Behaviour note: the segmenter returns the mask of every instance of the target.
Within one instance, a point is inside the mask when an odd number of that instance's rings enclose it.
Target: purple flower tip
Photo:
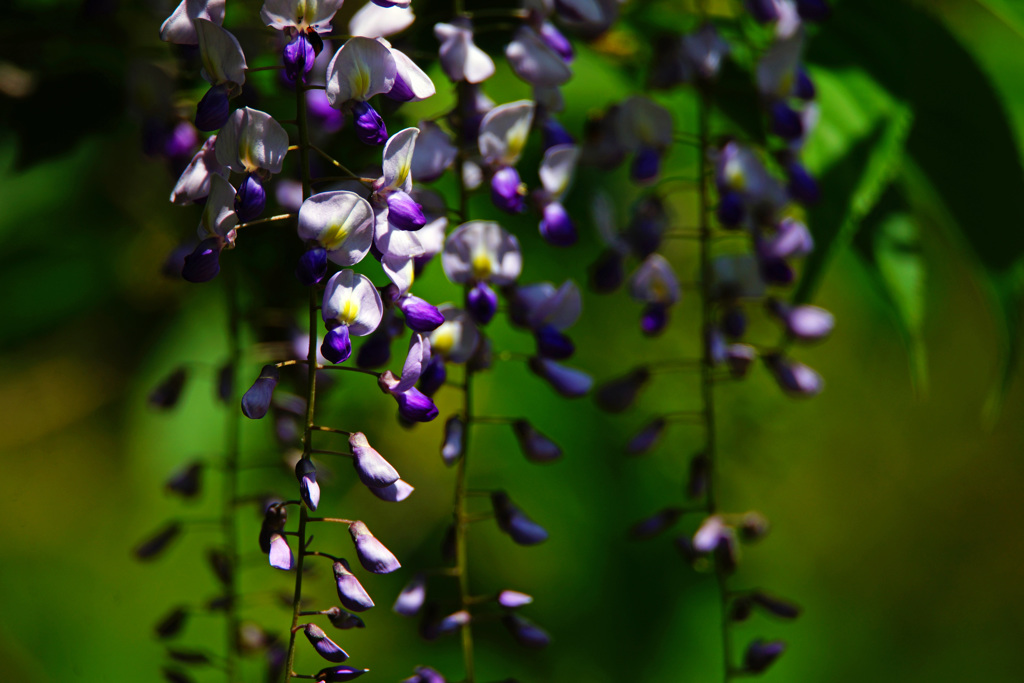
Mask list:
[[[642,147],[635,155],[631,166],[630,175],[633,181],[640,184],[645,184],[653,182],[657,179],[660,173],[661,154],[658,150],[651,147]]]
[[[518,643],[524,647],[532,649],[542,649],[550,645],[550,637],[545,631],[535,624],[517,614],[509,613],[502,618],[503,623]]]
[[[388,222],[394,227],[401,230],[414,231],[424,226],[427,221],[421,205],[414,200],[404,191],[398,190],[389,194],[386,200],[388,207]]]
[[[303,253],[298,262],[295,273],[298,280],[305,286],[312,286],[322,281],[327,274],[328,268],[327,250],[321,247],[316,247]]]
[[[495,517],[500,529],[506,533],[517,543],[524,546],[535,545],[547,540],[549,535],[545,529],[532,520],[513,503],[503,491],[495,491],[491,496]]]
[[[542,220],[539,225],[539,232],[548,243],[555,246],[569,246],[575,244],[578,239],[577,231],[566,210],[560,202],[551,202],[544,207]]]
[[[607,382],[599,388],[595,394],[595,399],[598,407],[607,412],[618,413],[625,411],[632,405],[650,377],[649,371],[644,368],[639,368],[622,377]]]
[[[410,295],[406,295],[399,300],[397,304],[405,317],[406,325],[414,331],[423,333],[433,331],[444,322],[444,317],[438,309],[421,298]]]
[[[219,237],[210,237],[200,242],[190,255],[185,257],[181,274],[186,281],[197,283],[206,282],[213,279],[219,272],[219,257],[221,249],[221,242]]]
[[[417,573],[413,578],[403,589],[399,595],[393,607],[393,611],[401,615],[411,617],[419,613],[425,601],[426,595],[426,576],[421,573]]]
[[[515,167],[507,166],[495,172],[491,181],[491,193],[492,201],[496,207],[508,213],[513,214],[522,212],[525,207],[525,197],[527,193],[525,185],[521,181],[520,177]]]
[[[750,643],[746,651],[744,658],[744,665],[747,670],[754,673],[760,673],[767,669],[784,651],[786,646],[784,641],[779,640],[773,641],[765,641],[762,639],[757,639]]]
[[[149,403],[157,408],[166,409],[174,407],[178,401],[183,390],[187,377],[187,372],[185,368],[177,368],[154,389],[150,394],[148,398]]]
[[[315,680],[330,683],[335,683],[354,680],[370,670],[368,669],[360,669],[349,666],[333,666],[320,670],[316,676]]]
[[[266,192],[259,179],[251,174],[247,174],[235,195],[234,206],[237,215],[240,222],[246,222],[258,218],[264,210],[266,203]]]
[[[444,360],[440,355],[434,355],[424,368],[420,377],[418,385],[419,390],[427,396],[431,396],[444,385],[447,377],[447,372]]]
[[[314,624],[305,624],[303,629],[306,636],[309,641],[320,655],[329,662],[341,663],[345,661],[349,658],[348,654],[326,635],[322,629]]]
[[[795,140],[800,138],[804,132],[804,126],[800,114],[781,101],[774,101],[770,107],[769,112],[771,123],[771,131],[785,140]]]
[[[340,560],[333,563],[333,568],[339,600],[345,608],[353,612],[363,612],[373,607],[374,603],[359,581],[351,572],[347,561]]]
[[[745,218],[745,209],[741,195],[737,192],[728,190],[721,193],[716,211],[717,217],[722,226],[728,228],[734,228],[739,226]]]
[[[575,346],[569,337],[551,325],[545,325],[535,332],[538,355],[554,360],[565,360],[571,357],[575,350]]]
[[[295,469],[295,475],[300,484],[300,493],[303,500],[307,506],[311,511],[315,511],[318,505],[320,497],[320,489],[316,479],[316,469],[312,462],[309,458],[301,458],[297,463]]]
[[[218,130],[224,126],[230,116],[230,107],[226,85],[218,85],[210,88],[197,105],[196,117],[194,122],[197,129],[204,132],[210,132]]]
[[[388,138],[387,130],[383,120],[373,107],[366,102],[355,101],[353,111],[357,138],[366,145],[377,146],[384,144]]]
[[[350,357],[352,348],[348,326],[344,325],[341,325],[328,332],[325,336],[321,345],[321,352],[324,357],[334,363],[340,363],[345,361]]]
[[[517,420],[512,423],[513,431],[519,443],[521,449],[529,461],[540,463],[555,461],[562,456],[562,451],[559,446],[537,430],[527,420]]]
[[[651,303],[646,306],[641,315],[641,330],[644,335],[651,337],[656,336],[664,331],[669,321],[669,306],[661,303]]]
[[[306,33],[298,33],[292,41],[284,47],[283,58],[285,75],[289,82],[305,81],[305,75],[312,70],[316,57],[314,46]]]
[[[591,266],[589,273],[589,286],[597,293],[605,294],[613,292],[621,286],[625,278],[624,257],[619,251],[610,248],[605,250]]]
[[[497,295],[486,282],[480,281],[466,293],[466,308],[476,322],[484,326],[492,320],[497,310],[498,304]]]
[[[804,166],[794,162],[787,167],[789,181],[787,187],[787,191],[792,198],[804,205],[814,205],[820,198],[820,190],[817,182]]]
[[[372,534],[363,522],[357,521],[349,526],[349,531],[355,545],[358,558],[363,567],[368,571],[379,574],[386,574],[395,571],[401,567],[400,563],[390,551],[378,540]]]
[[[515,609],[524,606],[533,602],[532,596],[521,592],[510,590],[502,590],[497,597],[497,602],[503,607],[507,609]]]
[[[244,415],[251,419],[260,419],[266,415],[272,400],[274,390],[279,380],[279,369],[274,365],[267,365],[262,368],[260,375],[254,383],[244,394],[241,401],[241,408]]]
[[[417,388],[413,387],[405,392],[393,395],[397,402],[400,416],[407,420],[414,422],[429,422],[435,419],[440,412],[431,399]]]

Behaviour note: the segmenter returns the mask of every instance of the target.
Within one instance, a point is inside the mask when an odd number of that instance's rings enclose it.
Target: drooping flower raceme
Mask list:
[[[325,289],[322,307],[322,317],[329,330],[321,345],[321,354],[333,363],[345,362],[351,355],[350,335],[363,336],[368,335],[377,328],[383,315],[383,308],[379,293],[368,278],[350,269],[343,269],[330,278]]]

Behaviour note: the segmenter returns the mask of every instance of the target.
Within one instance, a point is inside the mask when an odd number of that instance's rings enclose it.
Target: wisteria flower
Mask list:
[[[402,32],[414,23],[415,15],[409,3],[392,3],[386,6],[382,3],[374,2],[369,2],[354,14],[349,24],[349,35],[371,38],[385,37]]]
[[[561,201],[569,186],[579,157],[579,148],[573,144],[552,146],[545,152],[539,172],[543,191],[537,194],[543,215],[539,228],[541,235],[550,243],[557,246],[567,246],[575,243],[578,237],[576,229]]]
[[[510,213],[519,213],[525,206],[526,188],[515,168],[525,146],[532,124],[535,106],[532,101],[523,100],[498,106],[486,114],[481,122],[478,143],[481,155],[492,171],[491,194],[495,206]]]
[[[266,195],[262,182],[267,176],[280,172],[288,149],[288,135],[281,125],[267,113],[247,107],[232,113],[217,138],[215,151],[218,162],[232,171],[246,174],[235,197],[235,207],[241,221],[247,221],[259,216],[265,207]]]
[[[395,398],[399,407],[399,414],[406,419],[415,422],[428,422],[436,418],[439,412],[432,400],[415,386],[431,357],[430,338],[418,333],[412,335],[409,349],[400,379],[396,378],[391,371],[384,372],[380,377],[378,382],[381,389]]]
[[[455,363],[464,363],[472,356],[479,342],[480,334],[469,313],[450,304],[442,304],[438,308],[446,321],[430,334],[431,349],[448,361]]]
[[[426,218],[420,205],[410,194],[413,184],[411,171],[414,151],[419,131],[415,128],[407,128],[392,136],[385,147],[383,156],[382,177],[376,181],[371,199],[375,215],[375,245],[382,256],[382,265],[386,273],[402,294],[411,286],[414,274],[413,258],[424,253],[424,248],[416,232],[426,224]]]
[[[396,76],[394,86],[384,95],[389,98],[400,102],[419,101],[426,99],[434,95],[436,91],[434,84],[427,74],[404,53],[394,47],[387,41],[382,38],[376,39],[389,49],[396,62]]]
[[[195,122],[196,127],[203,131],[213,131],[222,127],[230,114],[229,99],[239,94],[245,81],[245,74],[247,66],[244,54],[238,41],[230,32],[208,19],[196,18],[194,22],[202,63],[201,76],[212,85],[198,104]]]
[[[489,282],[501,286],[512,284],[522,272],[522,258],[518,240],[494,222],[482,221],[471,221],[460,226],[449,236],[442,254],[442,265],[446,275],[452,283],[472,285],[467,294],[467,308],[476,320],[482,324],[490,321],[497,309],[497,296],[490,287]]]
[[[439,23],[434,26],[434,34],[441,43],[439,52],[442,68],[453,82],[481,83],[491,77],[495,71],[494,61],[473,42],[472,27],[468,20],[460,19],[450,23]]]
[[[534,28],[528,25],[523,25],[518,28],[512,40],[506,48],[505,53],[514,72],[519,78],[532,85],[543,87],[552,87],[564,84],[571,78],[572,73],[562,55],[555,51]]]
[[[214,135],[207,139],[180,176],[170,196],[170,201],[175,204],[184,205],[194,203],[207,197],[210,192],[210,179],[212,175],[227,176],[227,169],[217,161],[214,147],[218,136]]]
[[[198,33],[194,21],[198,19],[204,19],[218,25],[223,25],[225,10],[225,0],[182,0],[173,12],[162,24],[160,30],[160,39],[174,44],[195,45],[199,43]]]
[[[667,260],[659,254],[655,253],[647,257],[633,276],[631,283],[631,293],[634,298],[647,304],[643,312],[641,326],[644,333],[650,336],[658,334],[664,330],[669,320],[669,308],[680,299],[680,288],[677,277]]]
[[[646,97],[634,96],[623,102],[618,111],[618,131],[624,146],[634,151],[634,157],[631,169],[631,178],[638,183],[649,183],[655,181],[660,174],[661,158],[673,141],[673,124],[670,112]]]
[[[344,362],[351,356],[351,346],[350,335],[365,336],[377,329],[383,315],[383,306],[378,292],[369,279],[349,269],[344,269],[333,275],[326,285],[322,307],[322,316],[329,330],[321,345],[321,351],[326,359],[334,363]]]
[[[357,137],[367,145],[381,145],[387,138],[387,131],[382,118],[367,101],[373,96],[389,92],[394,86],[397,73],[397,63],[389,48],[375,39],[357,36],[348,40],[334,56],[328,66],[326,90],[329,103],[339,109],[346,105],[351,106],[355,119]]]
[[[320,281],[327,273],[327,260],[342,266],[352,266],[361,261],[369,252],[373,237],[374,215],[369,202],[353,192],[345,191],[317,193],[304,201],[299,210],[298,221],[298,236],[316,245],[301,258],[298,273],[303,284],[310,285]]]
[[[213,175],[210,179],[210,193],[205,205],[198,231],[201,241],[192,253],[185,258],[182,276],[190,282],[205,282],[216,276],[219,271],[219,255],[223,249],[233,247],[236,236],[235,227],[239,221],[234,209],[235,190],[222,175]]]
[[[325,46],[319,34],[331,32],[331,21],[344,0],[265,0],[260,15],[267,26],[281,31],[290,40],[284,49],[283,56],[286,76],[293,82],[304,81],[307,74],[312,70],[317,56]]]

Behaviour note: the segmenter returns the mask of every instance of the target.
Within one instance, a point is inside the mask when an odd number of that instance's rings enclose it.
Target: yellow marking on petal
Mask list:
[[[512,126],[507,133],[507,152],[506,157],[510,159],[517,159],[520,155],[526,143],[529,132],[529,120],[523,119]]]
[[[479,251],[472,257],[471,266],[475,280],[486,280],[493,272],[493,264],[489,255],[483,251]]]
[[[451,323],[445,322],[436,329],[430,337],[431,347],[434,351],[446,356],[449,354],[455,343],[455,326]]]
[[[371,77],[368,66],[363,61],[356,61],[353,66],[352,70],[349,74],[349,81],[354,99],[364,100],[370,87]]]
[[[780,79],[778,91],[776,94],[780,97],[788,96],[793,90],[795,78],[795,71],[789,71]]]
[[[397,172],[394,185],[397,187],[401,187],[407,180],[411,172],[411,160],[406,160],[401,163]]]
[[[354,297],[349,297],[344,303],[338,316],[338,320],[347,325],[351,325],[355,321],[359,311],[359,305]]]
[[[319,240],[322,246],[329,251],[337,250],[348,236],[348,231],[347,220],[340,223],[330,223]]]
[[[742,167],[739,163],[734,161],[726,163],[724,173],[727,184],[732,188],[739,191],[745,189],[747,182]]]

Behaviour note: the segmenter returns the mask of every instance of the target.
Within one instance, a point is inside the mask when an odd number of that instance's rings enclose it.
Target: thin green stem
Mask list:
[[[309,288],[308,318],[309,322],[309,339],[307,353],[307,401],[303,440],[303,458],[310,458],[312,440],[311,435],[314,425],[317,361],[317,344],[318,328],[317,299],[315,288]],[[292,605],[292,622],[290,630],[289,645],[282,680],[286,683],[292,678],[296,647],[296,629],[300,620],[304,558],[307,554],[306,545],[306,526],[308,519],[308,512],[303,504],[300,508],[300,515],[298,531],[298,544],[295,568],[295,581]],[[302,174],[303,199],[310,197],[311,191],[308,151],[310,147],[305,92],[305,85],[298,84],[296,90],[296,100],[301,176]]]
[[[226,440],[225,469],[222,488],[222,513],[223,549],[228,559],[229,570],[226,577],[225,588],[226,607],[225,614],[225,672],[227,683],[235,683],[238,679],[238,634],[239,630],[237,569],[239,556],[236,511],[233,501],[237,498],[239,469],[241,413],[238,407],[237,380],[242,353],[240,335],[241,317],[239,308],[237,275],[232,267],[225,272],[225,282],[228,319],[228,329],[230,385],[227,392]]]

